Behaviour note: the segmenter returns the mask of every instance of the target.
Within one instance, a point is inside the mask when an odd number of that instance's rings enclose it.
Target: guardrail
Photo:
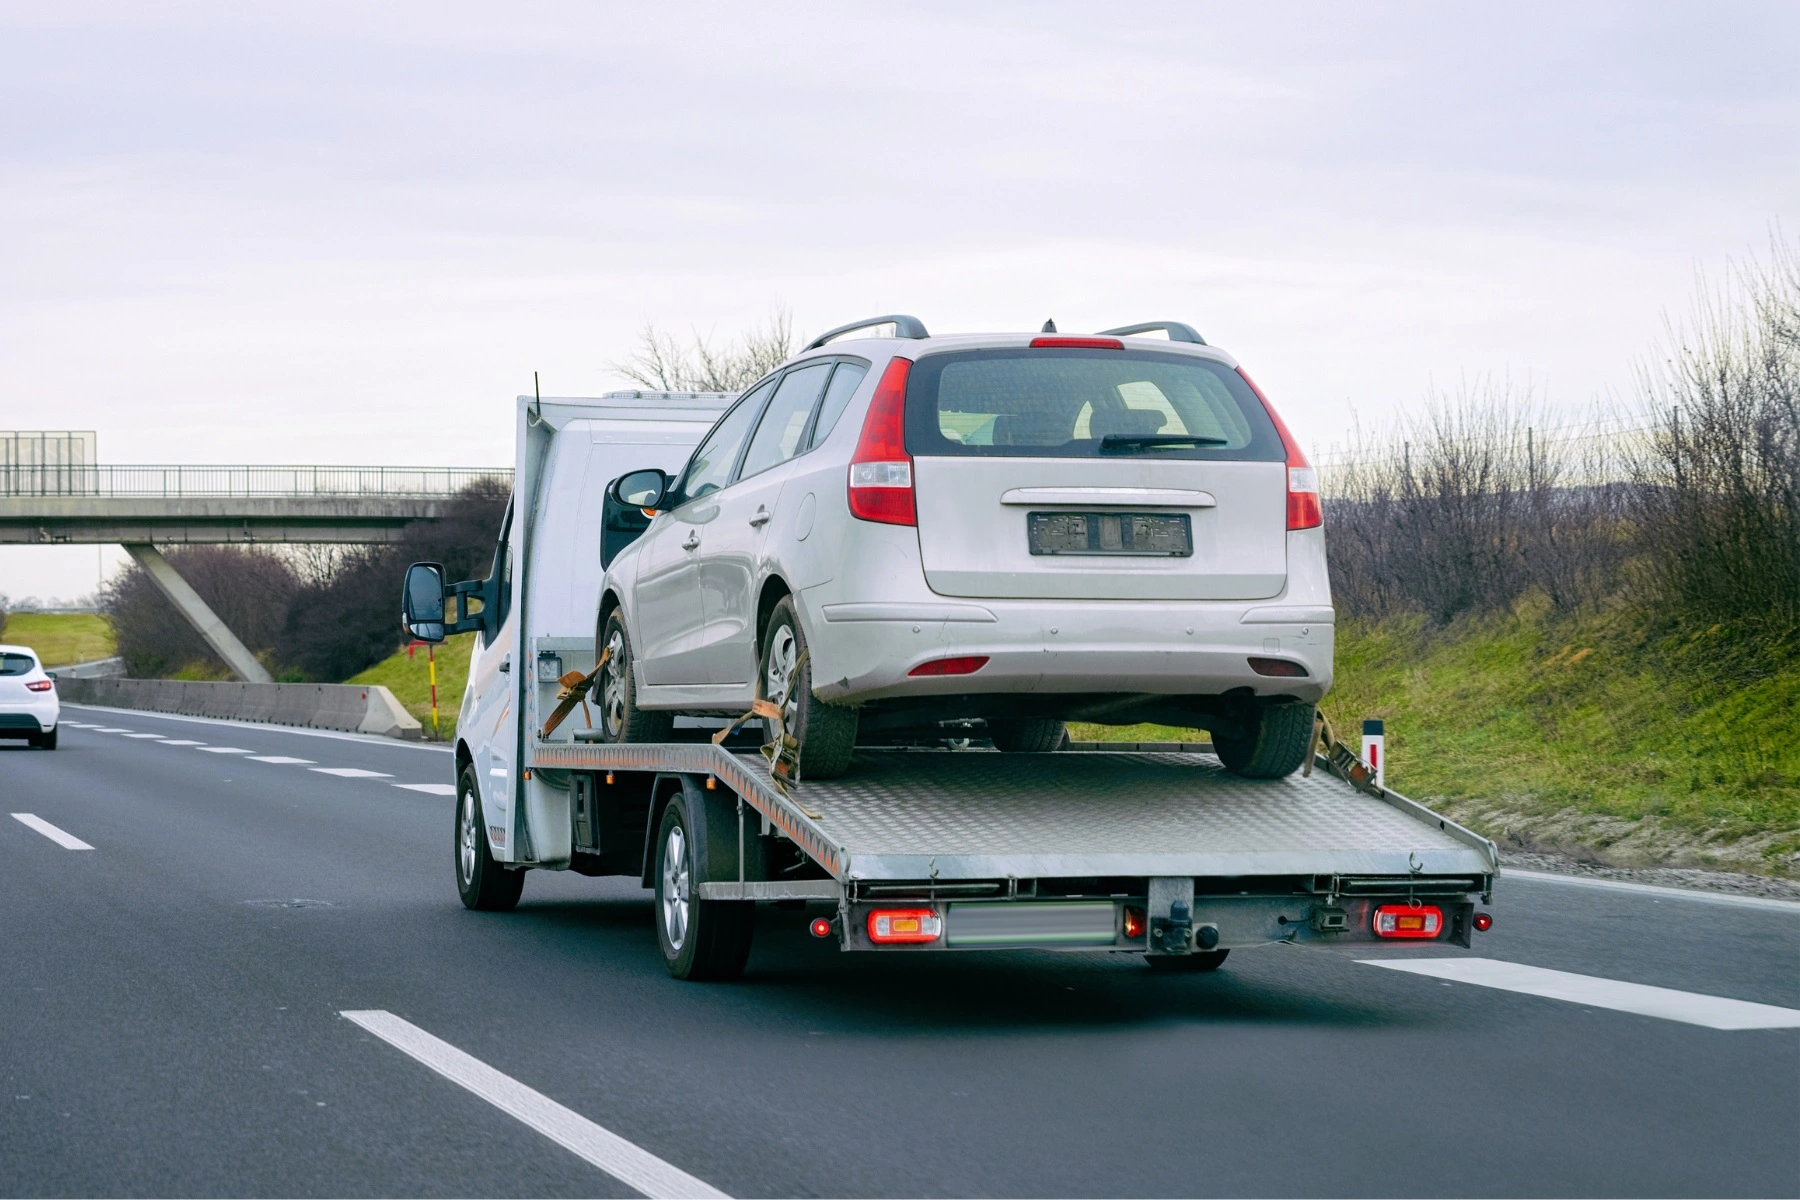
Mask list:
[[[22,464],[0,466],[0,496],[79,496],[133,498],[405,496],[448,498],[484,478],[510,486],[511,468],[462,468],[387,466],[270,465],[187,465],[121,464],[78,466]]]

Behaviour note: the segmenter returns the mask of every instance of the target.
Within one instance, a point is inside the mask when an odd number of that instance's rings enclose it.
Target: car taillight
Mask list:
[[[1074,348],[1124,350],[1123,343],[1117,339],[1111,338],[1089,337],[1045,336],[1033,339],[1030,344],[1030,348]]]
[[[1443,911],[1437,906],[1416,906],[1396,904],[1377,907],[1373,918],[1373,931],[1377,936],[1387,938],[1436,938],[1444,927]]]
[[[1314,528],[1322,525],[1322,507],[1319,493],[1316,470],[1312,468],[1279,414],[1251,378],[1240,368],[1238,373],[1262,404],[1275,427],[1285,452],[1287,468],[1287,527],[1290,531]]]
[[[867,921],[868,935],[871,941],[882,944],[929,943],[942,936],[943,921],[936,911],[928,908],[910,908],[906,909],[877,909],[870,912]]]
[[[867,521],[911,526],[917,524],[913,485],[913,463],[904,446],[904,400],[912,360],[897,357],[889,362],[876,388],[849,468],[848,503],[853,516]]]
[[[27,689],[34,692],[46,692],[52,690],[54,686],[53,681],[46,679],[39,681],[34,681],[26,683]]]
[[[990,661],[989,656],[960,656],[927,661],[911,669],[908,673],[910,677],[966,675],[974,673]]]

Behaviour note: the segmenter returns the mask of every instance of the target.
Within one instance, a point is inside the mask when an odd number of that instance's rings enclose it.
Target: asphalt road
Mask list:
[[[452,799],[395,785],[451,783],[450,756],[430,747],[69,707],[56,753],[0,742],[0,813],[27,812],[93,847],[76,851],[0,814],[0,1188],[10,1195],[634,1195],[619,1181],[340,1016],[344,1010],[388,1010],[730,1195],[1792,1195],[1800,1193],[1800,1029],[1726,1030],[1377,968],[1357,957],[1480,957],[1800,1009],[1800,912],[1533,881],[1506,881],[1474,951],[1268,949],[1236,953],[1216,976],[1163,977],[1126,958],[1021,951],[893,957],[845,954],[807,935],[803,912],[765,910],[747,978],[732,985],[680,984],[662,969],[646,894],[633,882],[534,872],[514,914],[472,914],[458,904],[451,875]]]

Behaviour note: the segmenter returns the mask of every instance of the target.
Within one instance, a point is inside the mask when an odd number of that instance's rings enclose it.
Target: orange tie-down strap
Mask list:
[[[1313,747],[1325,754],[1331,772],[1360,790],[1378,797],[1382,795],[1382,789],[1375,781],[1375,770],[1361,758],[1359,754],[1337,738],[1324,713],[1316,710]],[[1310,748],[1302,772],[1302,776],[1310,776],[1314,763],[1314,756]]]
[[[568,672],[558,680],[563,689],[558,695],[558,703],[539,733],[539,740],[547,740],[579,703],[582,707],[590,729],[592,725],[591,716],[586,707],[586,700],[608,662],[612,653],[610,647],[603,651],[593,670],[585,675],[577,671]]]

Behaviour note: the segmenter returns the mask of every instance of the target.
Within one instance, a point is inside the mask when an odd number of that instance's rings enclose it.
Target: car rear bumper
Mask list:
[[[59,718],[59,703],[53,694],[45,699],[26,702],[0,702],[0,737],[19,737],[52,731],[56,726]]]

